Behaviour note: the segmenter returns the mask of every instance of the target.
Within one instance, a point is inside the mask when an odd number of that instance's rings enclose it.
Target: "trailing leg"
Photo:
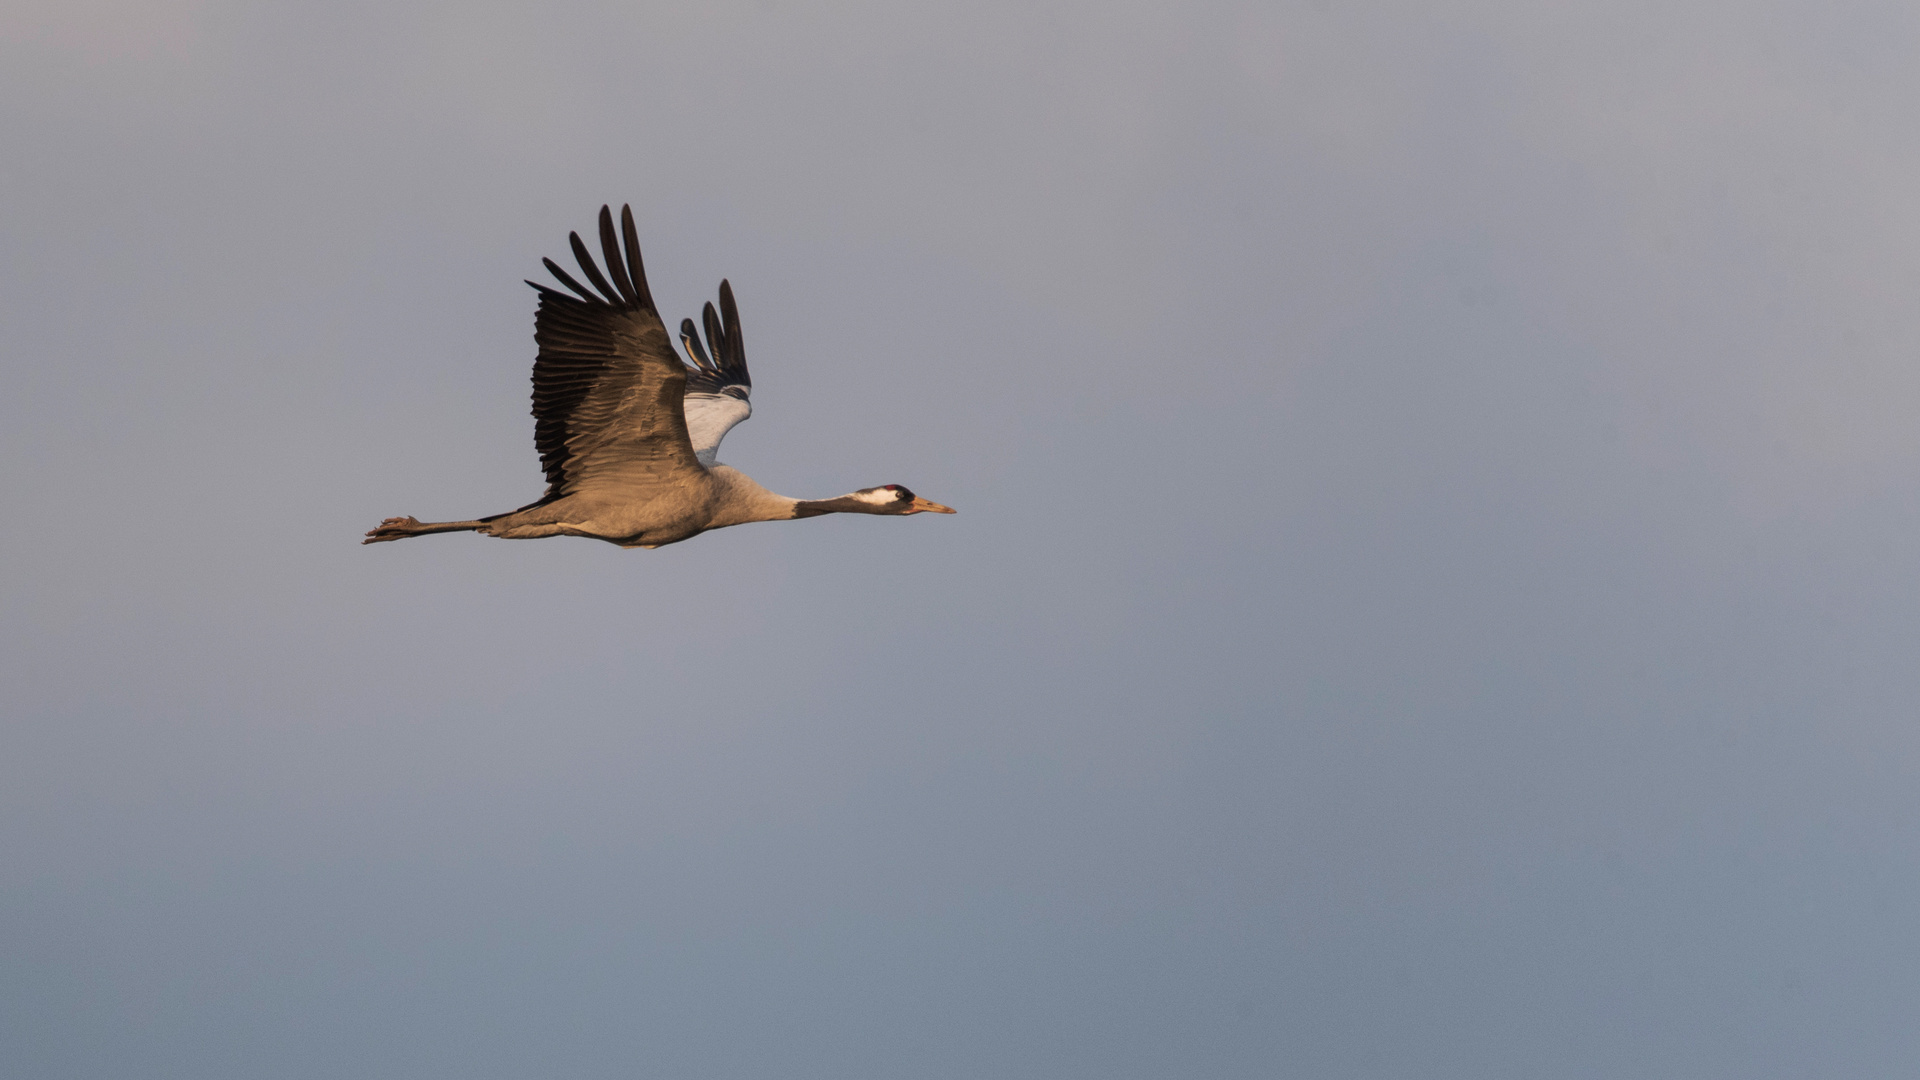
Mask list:
[[[379,526],[365,534],[363,545],[433,533],[482,530],[486,522],[482,520],[457,522],[423,523],[412,516],[385,519]]]

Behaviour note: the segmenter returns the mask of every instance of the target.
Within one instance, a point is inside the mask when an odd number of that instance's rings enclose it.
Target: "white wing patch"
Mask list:
[[[747,400],[730,394],[688,393],[683,396],[683,406],[692,446],[700,463],[709,468],[715,464],[719,444],[731,428],[751,416],[751,406]]]

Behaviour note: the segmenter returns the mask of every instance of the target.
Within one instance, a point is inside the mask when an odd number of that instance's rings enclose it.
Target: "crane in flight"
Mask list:
[[[617,238],[609,206],[598,215],[604,275],[577,233],[570,233],[571,247],[591,291],[548,258],[542,262],[569,293],[528,281],[540,293],[534,330],[538,353],[532,373],[535,440],[549,487],[538,501],[511,512],[466,521],[422,522],[412,517],[388,518],[364,536],[366,545],[433,533],[467,531],[514,540],[561,535],[591,537],[626,547],[653,548],[685,540],[705,531],[749,522],[797,519],[838,512],[893,516],[956,512],[892,483],[824,500],[797,500],[775,494],[715,458],[720,443],[730,429],[751,415],[749,379],[735,298],[727,280],[720,283],[718,312],[710,301],[703,309],[705,348],[692,319],[683,319],[679,336],[690,362],[679,360],[648,288],[631,208],[623,206]]]

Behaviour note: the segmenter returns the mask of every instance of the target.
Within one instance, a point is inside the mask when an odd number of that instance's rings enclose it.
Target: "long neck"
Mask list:
[[[718,485],[720,497],[713,521],[707,528],[714,528],[759,521],[787,520],[801,515],[794,512],[800,501],[773,493],[730,466],[716,464],[709,469],[709,473]]]
[[[805,518],[833,513],[878,513],[877,505],[852,494],[824,500],[797,500],[773,493],[730,466],[716,464],[709,471],[721,489],[721,500],[709,529],[757,521],[786,520]]]
[[[803,500],[794,502],[793,509],[788,516],[792,518],[803,518],[833,513],[875,513],[874,505],[849,495],[825,500]]]

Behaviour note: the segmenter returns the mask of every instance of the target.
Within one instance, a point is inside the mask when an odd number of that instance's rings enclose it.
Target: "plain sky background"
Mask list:
[[[336,1078],[1718,1078],[1911,1077],[1920,1050],[1920,11],[1909,2],[1015,3],[467,3],[6,0],[0,28],[0,1074],[49,1080]],[[726,440],[725,460],[798,498],[900,482],[960,514],[745,526],[658,551],[450,535],[363,549],[358,536],[385,515],[458,518],[516,508],[541,491],[527,408],[534,278],[605,202],[634,205],[655,295],[677,320],[730,276],[740,296],[758,414]]]

